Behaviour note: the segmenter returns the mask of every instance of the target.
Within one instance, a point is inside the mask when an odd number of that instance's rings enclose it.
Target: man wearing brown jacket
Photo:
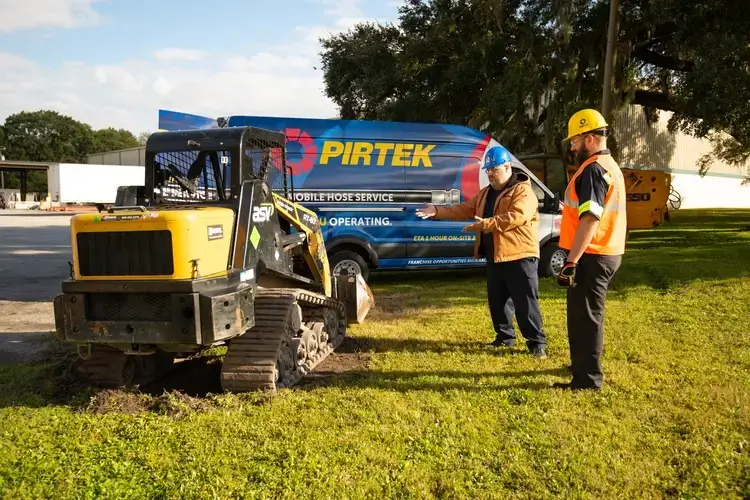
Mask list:
[[[512,321],[514,310],[522,334],[529,350],[534,356],[546,358],[546,336],[542,327],[542,317],[539,304],[538,277],[539,248],[538,233],[538,200],[526,175],[511,170],[512,155],[502,146],[496,146],[488,151],[483,168],[487,173],[490,184],[466,202],[453,206],[435,206],[429,203],[416,213],[421,217],[454,220],[475,219],[462,230],[477,233],[474,250],[474,258],[487,257],[486,275],[488,302],[495,335],[494,346],[514,346],[516,338]]]

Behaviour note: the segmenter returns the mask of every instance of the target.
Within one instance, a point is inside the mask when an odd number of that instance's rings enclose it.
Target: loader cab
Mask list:
[[[160,132],[152,134],[146,144],[146,160],[145,183],[142,189],[126,188],[127,192],[118,193],[118,205],[139,205],[146,206],[161,205],[198,204],[223,205],[237,207],[240,201],[243,182],[257,179],[266,181],[272,191],[286,197],[290,196],[289,175],[286,167],[283,134],[252,127],[229,128]]]

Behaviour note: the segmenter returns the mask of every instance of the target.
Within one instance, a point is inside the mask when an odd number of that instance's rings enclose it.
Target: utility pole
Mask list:
[[[617,40],[617,36],[619,32],[619,12],[620,0],[610,0],[610,7],[608,29],[604,75],[602,101],[602,113],[606,120],[611,120],[610,114],[612,109],[612,93],[614,65],[614,50]]]

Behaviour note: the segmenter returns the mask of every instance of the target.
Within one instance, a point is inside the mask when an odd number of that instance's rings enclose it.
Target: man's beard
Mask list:
[[[574,155],[574,159],[575,165],[580,166],[590,155],[589,151],[584,147],[583,147],[577,151]]]

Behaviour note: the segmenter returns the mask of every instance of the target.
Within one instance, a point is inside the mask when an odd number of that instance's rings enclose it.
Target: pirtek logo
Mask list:
[[[368,166],[373,165],[382,166],[386,165],[386,158],[390,157],[390,165],[394,167],[433,167],[429,153],[434,149],[435,145],[403,143],[379,142],[375,143],[355,141],[357,142],[324,141],[319,163],[326,166],[332,158],[339,158],[342,166],[354,166],[361,165]]]

